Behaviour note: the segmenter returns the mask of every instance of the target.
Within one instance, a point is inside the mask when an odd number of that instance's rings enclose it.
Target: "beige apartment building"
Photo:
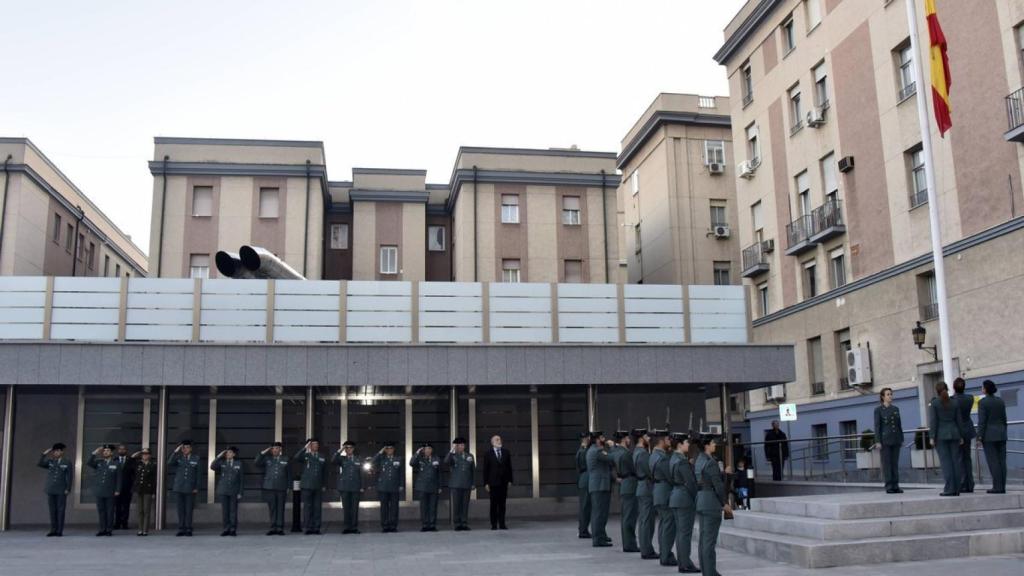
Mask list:
[[[750,288],[754,341],[796,343],[797,380],[750,397],[752,434],[758,441],[781,400],[806,404],[791,435],[800,437],[849,434],[869,426],[876,391],[887,385],[896,389],[906,429],[919,423],[918,394],[930,399],[940,366],[929,353],[913,346],[911,331],[919,320],[927,332],[927,346],[936,345],[938,331],[927,200],[915,99],[930,95],[930,87],[916,86],[910,64],[915,58],[927,65],[928,53],[914,54],[910,47],[905,0],[749,0],[725,30],[725,42],[714,58],[728,70],[733,138],[738,143],[735,169],[743,279]],[[1024,381],[1024,327],[1016,319],[1024,318],[1024,201],[1020,191],[1024,149],[1006,134],[1007,96],[1022,86],[1021,38],[1024,4],[1009,0],[977,2],[937,0],[938,14],[948,40],[952,72],[953,129],[944,139],[932,128],[943,245],[945,249],[954,360],[973,389],[985,378],[994,379],[1017,414],[1017,392]],[[929,46],[922,5],[917,5],[923,51]]]
[[[147,272],[147,256],[44,154],[27,138],[0,137],[0,157],[3,161],[2,188],[0,201],[0,275],[22,275],[120,277],[145,276]]]

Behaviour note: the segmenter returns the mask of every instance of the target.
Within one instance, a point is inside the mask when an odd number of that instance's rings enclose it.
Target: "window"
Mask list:
[[[83,257],[85,241],[84,234],[80,233],[78,235],[78,240],[75,249],[76,257],[79,261],[83,260]]]
[[[820,0],[806,0],[805,3],[806,15],[808,31],[815,29],[821,22],[821,13]]]
[[[348,224],[331,224],[330,231],[330,248],[336,250],[347,250],[349,246],[348,242],[349,232],[349,228]]]
[[[65,249],[68,253],[72,253],[72,244],[73,240],[74,228],[72,224],[68,223],[66,226],[65,243]]]
[[[753,164],[758,164],[760,159],[759,132],[755,124],[752,124],[746,128],[747,146],[747,150],[748,160]]]
[[[917,276],[917,284],[920,318],[923,323],[938,318],[937,291],[936,277],[932,271]]]
[[[633,196],[637,195],[639,191],[639,169],[634,170],[630,176],[631,190]]]
[[[501,195],[501,222],[513,224],[519,223],[519,199],[518,195],[506,195]]]
[[[906,157],[909,173],[909,183],[910,185],[909,204],[911,210],[928,202],[928,189],[922,148],[919,145],[906,153]]]
[[[279,188],[260,188],[259,193],[259,218],[278,218],[279,212]]]
[[[859,435],[856,421],[840,421],[839,428],[840,435],[844,436],[842,443],[843,449],[842,454],[843,460],[855,460],[857,451],[859,448]]]
[[[190,257],[190,278],[208,279],[209,277],[210,258],[208,254],[192,254]]]
[[[1022,76],[1024,76],[1024,23],[1015,27],[1015,37],[1017,44],[1018,58]]]
[[[839,331],[835,332],[835,336],[837,357],[837,369],[839,380],[839,390],[849,390],[850,388],[848,376],[846,370],[846,354],[852,349],[849,329],[844,329]]]
[[[801,92],[798,84],[788,90],[788,95],[790,104],[791,126],[791,134],[799,131],[803,126],[803,115],[801,99]]]
[[[720,140],[704,140],[704,149],[705,153],[704,157],[705,165],[709,165],[715,163],[722,165],[725,163],[725,158],[724,141]]]
[[[838,188],[837,165],[834,153],[830,153],[820,160],[820,168],[823,182],[823,189],[827,201],[833,201],[838,200]]]
[[[808,173],[805,171],[797,175],[795,179],[797,194],[797,208],[801,216],[807,216],[811,214],[810,186]]]
[[[828,453],[827,424],[816,424],[812,426],[812,435],[813,439],[812,448],[812,452],[814,460],[828,460]]]
[[[120,271],[121,269],[120,264],[115,264],[115,277],[120,277]]]
[[[446,250],[445,227],[443,226],[428,226],[428,251],[442,252]]]
[[[212,216],[212,207],[213,203],[212,196],[212,186],[195,186],[193,189],[192,215],[196,217],[207,217]]]
[[[698,96],[698,108],[702,108],[709,109],[716,107],[716,100],[714,96],[709,97],[707,96]]]
[[[752,69],[748,60],[741,67],[741,89],[743,97],[743,102],[744,108],[752,102],[753,98]]]
[[[830,106],[830,96],[828,86],[826,66],[824,62],[820,62],[812,71],[815,83],[814,87],[815,105],[824,110]]]
[[[583,283],[582,260],[564,260],[564,278],[563,282],[568,283]]]
[[[52,238],[54,242],[59,244],[62,230],[62,218],[59,214],[55,213],[53,220],[53,236]]]
[[[398,273],[397,263],[398,253],[398,246],[380,246],[380,274],[384,274],[393,275]]]
[[[516,259],[502,259],[502,282],[509,283],[516,283],[520,282],[520,260]]]
[[[758,300],[760,309],[759,311],[761,317],[768,315],[770,309],[769,306],[769,301],[768,284],[766,282],[758,285]]]
[[[110,260],[109,254],[104,256],[103,276],[105,277],[109,276]]]
[[[95,268],[96,259],[95,257],[96,247],[94,242],[90,242],[87,254],[87,264],[89,269],[91,270]]]
[[[794,26],[794,21],[791,16],[786,22],[782,24],[781,29],[784,52],[786,55],[796,48],[796,40]]]
[[[817,295],[816,274],[816,260],[811,260],[803,264],[803,291],[804,299],[812,298]]]
[[[730,271],[731,263],[727,261],[715,261],[713,264],[713,269],[714,285],[726,286],[731,284]]]
[[[726,213],[726,201],[722,200],[711,200],[710,209],[710,220],[712,228],[719,226],[728,226],[728,221]]]
[[[824,378],[822,362],[822,345],[820,336],[807,340],[808,348],[807,347],[808,358],[808,371],[811,387],[811,395],[817,395],[824,394]]]
[[[845,256],[842,248],[838,248],[830,253],[830,260],[831,264],[830,268],[831,280],[831,284],[833,289],[839,288],[843,286],[847,283],[846,277],[845,260]]]
[[[563,196],[562,201],[563,205],[562,210],[562,223],[565,225],[581,225],[580,197],[576,196]]]
[[[899,101],[906,100],[916,93],[916,83],[914,79],[913,66],[913,55],[912,48],[908,40],[895,50],[895,55],[897,68],[898,94]]]
[[[641,236],[641,226],[638,222],[634,227],[634,231],[635,253],[640,254],[642,249]]]
[[[761,200],[751,206],[751,216],[752,228],[756,242],[761,242],[763,238],[762,207]]]

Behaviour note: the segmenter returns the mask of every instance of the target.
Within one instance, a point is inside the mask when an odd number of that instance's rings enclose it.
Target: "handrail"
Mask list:
[[[861,433],[845,435],[833,435],[814,437],[810,437],[788,438],[784,440],[777,440],[743,443],[743,446],[749,446],[771,444],[778,444],[784,442],[804,442],[830,440],[844,440],[859,439],[865,434]],[[904,435],[915,433],[919,431],[929,431],[927,427],[902,431]],[[1024,420],[1007,421],[1007,426],[1024,425]],[[1008,439],[1008,441],[1024,441],[1024,438],[1015,438],[1013,439]]]

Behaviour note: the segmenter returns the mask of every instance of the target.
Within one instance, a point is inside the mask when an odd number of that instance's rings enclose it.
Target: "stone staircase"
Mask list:
[[[736,511],[734,520],[723,524],[719,540],[720,547],[770,560],[811,568],[926,560],[1024,552],[1024,492],[1011,492],[1003,495],[973,494],[956,497],[940,497],[933,488],[894,495],[879,492],[754,499],[750,510]]]

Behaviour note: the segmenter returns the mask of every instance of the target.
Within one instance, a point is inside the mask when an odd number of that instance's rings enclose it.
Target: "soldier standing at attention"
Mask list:
[[[475,461],[473,455],[465,450],[466,439],[458,437],[453,440],[452,449],[443,461],[449,472],[450,504],[452,508],[453,521],[455,525],[454,531],[469,531],[468,516],[470,497],[471,492],[475,489],[474,481],[475,473]]]
[[[650,470],[654,481],[653,502],[658,518],[658,536],[660,565],[665,566],[677,566],[678,562],[672,552],[672,547],[675,541],[676,531],[673,513],[669,506],[669,499],[672,488],[670,470],[670,443],[669,432],[665,431],[656,431],[651,435],[656,438],[655,445],[650,457]]]
[[[588,476],[586,462],[586,453],[592,441],[592,432],[585,432],[580,434],[580,446],[577,451],[575,457],[576,469],[578,477],[577,483],[578,493],[578,537],[583,540],[592,538],[589,528],[591,519],[591,503],[588,486]]]
[[[347,439],[333,457],[331,463],[339,467],[339,473],[337,485],[344,513],[343,534],[359,534],[358,521],[359,505],[363,491],[362,482],[362,466],[354,453],[355,443]]]
[[[965,392],[966,383],[963,378],[959,377],[954,380],[953,386],[956,396],[963,426],[962,437],[963,441],[959,448],[960,465],[961,469],[959,491],[963,493],[973,493],[975,484],[973,475],[971,451],[971,442],[977,435],[971,417],[971,413],[975,400],[974,396]]]
[[[875,448],[880,449],[881,461],[885,484],[886,492],[892,494],[904,492],[899,488],[899,458],[903,437],[903,433],[899,408],[893,404],[893,393],[891,388],[883,388],[880,393],[881,404],[874,409],[874,428],[876,432],[876,441]]]
[[[377,474],[376,487],[380,504],[380,517],[382,532],[387,533],[397,532],[400,493],[403,489],[404,473],[401,460],[395,455],[395,443],[387,442],[374,458],[373,467]]]
[[[609,453],[609,444],[602,432],[594,432],[594,441],[588,449],[586,455],[588,481],[592,510],[591,520],[592,546],[597,547],[607,547],[612,546],[612,541],[608,536],[606,530],[610,503],[613,461]]]
[[[639,552],[636,536],[637,508],[636,492],[637,488],[637,479],[633,457],[633,440],[638,431],[634,430],[632,434],[626,433],[621,439],[618,447],[619,453],[616,463],[616,472],[620,480],[619,490],[621,509],[621,533],[623,552],[631,553]]]
[[[672,485],[669,504],[674,516],[676,531],[675,542],[679,573],[696,573],[701,571],[692,563],[691,554],[693,529],[696,516],[697,481],[690,461],[691,445],[687,434],[678,434],[673,437],[674,450],[669,462]]]
[[[434,455],[431,444],[423,444],[412,457],[409,464],[415,473],[414,490],[420,500],[421,532],[431,532],[436,531],[437,508],[438,495],[440,491],[440,459]]]
[[[637,484],[636,495],[638,510],[637,539],[642,559],[656,559],[660,557],[653,548],[654,516],[652,481],[650,466],[650,451],[651,437],[647,430],[641,429],[635,431],[637,438],[637,445],[633,452],[634,469],[637,476]]]
[[[238,505],[243,495],[244,475],[243,463],[238,457],[238,449],[232,446],[218,454],[215,460],[209,465],[212,471],[220,473],[220,477],[216,485],[216,497],[221,500],[222,510],[222,524],[223,530],[220,536],[236,536],[238,513]]]
[[[108,444],[94,450],[86,465],[95,470],[93,488],[98,514],[99,530],[95,536],[112,536],[114,517],[114,499],[119,493],[120,478],[122,473],[121,468],[113,458],[114,445]]]
[[[274,442],[271,446],[263,450],[256,458],[255,465],[264,470],[263,480],[261,486],[264,500],[267,502],[270,520],[270,529],[266,535],[284,535],[284,524],[285,498],[289,483],[288,458],[282,454],[283,446],[282,442]]]
[[[50,521],[50,532],[45,536],[50,537],[61,537],[63,532],[67,497],[71,489],[72,469],[70,461],[64,458],[65,445],[61,443],[56,443],[49,449],[43,452],[37,464],[39,467],[47,470],[44,486],[44,492],[47,496]]]
[[[138,497],[138,536],[148,536],[148,531],[151,524],[151,516],[156,492],[157,464],[153,461],[151,452],[149,448],[144,448],[132,455],[132,462],[134,466],[133,491]]]
[[[115,498],[115,514],[114,529],[127,529],[130,515],[130,507],[132,499],[132,491],[134,476],[134,466],[125,444],[118,444],[117,447],[115,457],[122,470],[121,482],[119,486],[119,490],[120,494]]]
[[[979,401],[979,421],[977,435],[977,442],[982,445],[992,478],[992,488],[986,492],[993,494],[1004,494],[1007,474],[1007,424],[1006,407],[1003,399],[996,395],[996,384],[991,380],[985,380],[982,385],[986,396]]]
[[[171,491],[176,495],[177,501],[178,531],[176,536],[192,537],[192,524],[195,496],[198,491],[198,484],[200,458],[192,452],[192,442],[184,439],[175,449],[168,461],[168,467],[175,471]]]
[[[942,381],[935,384],[936,394],[929,405],[931,443],[938,453],[945,485],[941,496],[958,496],[961,482],[960,459],[958,449],[963,442],[964,428],[959,403],[956,399],[950,398],[947,385]]]
[[[300,482],[302,509],[302,523],[306,535],[321,534],[323,492],[326,487],[327,461],[319,452],[319,440],[311,437],[293,458],[302,465]]]
[[[702,448],[695,465],[695,474],[697,479],[698,491],[696,503],[700,529],[699,554],[701,565],[702,576],[718,576],[716,565],[717,560],[716,549],[719,530],[723,519],[723,509],[728,509],[723,475],[714,456],[717,446],[717,437],[709,435],[701,437],[698,447]]]

